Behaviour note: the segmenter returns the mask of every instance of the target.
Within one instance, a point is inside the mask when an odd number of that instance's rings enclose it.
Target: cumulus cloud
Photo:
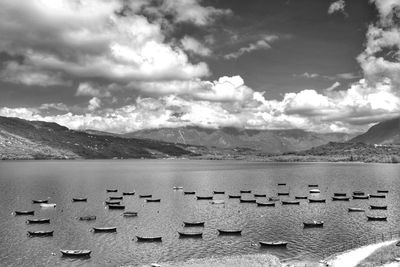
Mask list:
[[[334,90],[341,85],[341,83],[337,81],[329,87],[324,90],[329,91],[333,91]]]
[[[111,93],[105,88],[101,86],[97,86],[92,83],[88,82],[82,82],[84,83],[80,83],[78,87],[75,95],[78,96],[83,96],[102,97],[110,97],[111,95]]]
[[[210,49],[206,47],[197,40],[189,36],[185,36],[182,40],[181,38],[181,44],[184,50],[203,56],[208,56],[211,54],[211,50]]]
[[[338,12],[340,12],[346,15],[345,10],[345,1],[343,0],[339,0],[330,4],[329,8],[328,9],[328,14],[332,14]]]
[[[89,100],[88,110],[91,111],[93,111],[99,108],[100,108],[101,104],[101,100],[99,98],[95,97],[94,97]]]
[[[274,35],[266,35],[261,39],[244,47],[239,48],[236,52],[229,53],[224,56],[225,59],[235,59],[241,56],[246,53],[249,53],[256,50],[265,49],[270,49],[271,47],[271,43],[279,39],[278,36]]]

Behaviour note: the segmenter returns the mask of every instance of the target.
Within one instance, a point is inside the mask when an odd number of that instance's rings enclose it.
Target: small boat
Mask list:
[[[361,191],[355,191],[354,190],[353,195],[357,196],[361,196],[365,195],[365,193]]]
[[[135,192],[133,191],[129,192],[124,192],[121,194],[126,195],[135,195]]]
[[[313,189],[309,190],[309,193],[320,193],[320,190],[318,189]]]
[[[94,232],[117,232],[117,227],[94,227],[92,228]]]
[[[120,209],[118,210],[122,209],[125,209],[125,205],[119,205],[111,204],[113,205],[108,205],[108,208],[111,209]]]
[[[234,229],[230,230],[222,229],[217,229],[220,235],[241,235],[242,230],[240,229]]]
[[[295,199],[308,199],[308,197],[306,196],[295,196]]]
[[[175,186],[174,185],[173,190],[181,190],[184,188],[181,186]]]
[[[355,199],[369,199],[369,195],[353,195],[352,198]]]
[[[308,187],[318,187],[318,184],[309,184]]]
[[[291,193],[287,192],[279,192],[278,191],[277,196],[287,196]]]
[[[278,201],[281,200],[277,197],[269,197],[268,200],[271,201]]]
[[[79,217],[79,220],[85,221],[89,221],[96,220],[96,216],[90,215],[88,216],[83,216]]]
[[[200,226],[204,226],[205,222],[203,221],[198,221],[190,222],[184,221],[183,223],[185,227],[193,227]]]
[[[274,207],[275,206],[275,202],[270,202],[266,203],[262,202],[256,202],[257,204],[257,206],[263,206]]]
[[[146,202],[161,202],[161,199],[146,199]]]
[[[213,200],[212,199],[211,204],[223,204],[226,202],[223,200]]]
[[[347,196],[347,194],[345,193],[334,193],[334,196]]]
[[[326,199],[309,199],[309,203],[325,203],[326,201]]]
[[[131,211],[127,211],[122,214],[124,217],[134,217],[138,216],[138,212]]]
[[[385,216],[375,216],[367,215],[367,219],[370,221],[386,221],[387,219],[387,217]]]
[[[34,215],[34,211],[32,210],[28,210],[24,211],[16,211],[14,212],[16,216],[17,215]]]
[[[45,218],[41,219],[28,219],[27,222],[29,224],[46,224],[50,223],[50,219],[48,218]]]
[[[106,189],[106,192],[109,193],[114,192],[118,192],[118,189]]]
[[[54,231],[53,230],[51,231],[28,231],[28,235],[31,236],[53,236]]]
[[[377,190],[377,193],[389,193],[389,190]]]
[[[240,193],[251,193],[251,190],[240,190]]]
[[[372,198],[386,198],[386,195],[378,194],[370,194],[369,197]]]
[[[72,257],[89,257],[91,253],[91,250],[60,250],[63,256]]]
[[[348,208],[348,212],[365,212],[365,209],[359,208]]]
[[[254,197],[266,197],[266,194],[256,194],[255,192]]]
[[[194,195],[195,193],[195,191],[184,191],[184,194],[187,195]]]
[[[213,198],[213,196],[196,196],[197,200],[212,200]]]
[[[37,204],[48,203],[48,199],[43,199],[45,200],[32,200],[33,205],[34,204]]]
[[[182,238],[201,238],[203,233],[201,232],[182,232],[178,231],[179,237]]]
[[[383,210],[387,210],[387,205],[370,205],[370,209],[376,209]]]
[[[278,183],[278,186],[286,186],[286,183]]]
[[[263,247],[286,247],[288,243],[289,242],[283,241],[259,241],[259,244]]]
[[[119,201],[107,201],[106,199],[105,204],[108,205],[120,205],[121,202]]]
[[[160,236],[149,237],[141,236],[136,236],[138,242],[160,242],[162,241],[162,237]]]
[[[336,197],[332,197],[332,201],[349,201],[350,197],[338,196]]]
[[[123,198],[123,196],[110,196],[109,199],[112,200],[122,200]]]
[[[241,203],[256,203],[256,199],[242,199],[241,197],[240,202]]]
[[[300,203],[300,201],[297,201],[294,200],[290,201],[281,201],[282,203],[282,205],[299,205]]]
[[[304,228],[315,227],[323,227],[324,222],[322,221],[311,221],[309,222],[303,222]]]
[[[241,195],[228,195],[229,198],[241,198]]]
[[[40,204],[40,207],[43,208],[55,208],[56,206],[56,204],[54,203],[44,203]]]
[[[72,201],[75,202],[87,202],[87,198],[73,198]]]
[[[150,194],[143,194],[138,196],[140,197],[138,198],[150,198],[153,196]]]
[[[225,192],[223,191],[213,191],[213,194],[225,194]]]

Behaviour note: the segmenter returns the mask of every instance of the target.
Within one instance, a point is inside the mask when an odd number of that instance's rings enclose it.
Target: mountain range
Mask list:
[[[393,119],[381,122],[371,127],[367,132],[356,137],[350,141],[354,143],[359,142],[369,144],[377,144],[381,145],[392,144],[400,144],[400,118]]]

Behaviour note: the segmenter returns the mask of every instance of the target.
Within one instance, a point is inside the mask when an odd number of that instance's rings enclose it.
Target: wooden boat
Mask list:
[[[92,230],[93,228],[93,232],[117,232],[117,227],[93,227]]]
[[[309,203],[325,203],[326,201],[326,199],[308,199],[309,201]]]
[[[347,196],[347,194],[345,193],[334,193],[334,196],[340,196],[338,197],[343,196]]]
[[[129,192],[124,192],[121,194],[126,195],[135,195],[135,192],[133,191]]]
[[[349,201],[350,197],[338,196],[336,197],[332,197],[332,201]]]
[[[352,198],[355,199],[369,199],[369,195],[353,195]]]
[[[370,205],[370,209],[376,209],[383,210],[387,210],[387,205]]]
[[[123,196],[110,196],[109,199],[112,200],[122,200],[123,198]]]
[[[120,205],[121,202],[119,201],[107,201],[106,199],[105,204],[108,205]]]
[[[309,190],[309,193],[320,193],[320,190],[318,189],[313,189]]]
[[[181,190],[184,188],[181,186],[175,186],[174,185],[173,190]]]
[[[251,190],[240,190],[240,193],[251,193]]]
[[[85,221],[89,221],[96,220],[96,216],[90,215],[88,216],[83,216],[79,217],[79,220]]]
[[[372,198],[386,198],[386,195],[378,194],[370,194],[369,197]]]
[[[120,209],[118,210],[122,209],[125,209],[125,205],[119,205],[111,204],[113,205],[108,205],[108,208],[111,209]]]
[[[263,247],[286,247],[288,243],[289,242],[283,241],[259,241],[259,244]]]
[[[138,242],[160,242],[162,241],[162,237],[160,236],[149,237],[141,236],[136,236]]]
[[[225,192],[223,191],[213,191],[213,194],[225,194]]]
[[[241,235],[242,230],[240,229],[233,229],[229,230],[225,229],[217,229],[219,233],[219,235]]]
[[[196,196],[197,200],[212,200],[213,198],[213,196]]]
[[[153,196],[150,194],[143,194],[138,196],[140,197],[138,198],[150,198]]]
[[[16,211],[14,212],[16,216],[17,215],[34,215],[34,211],[32,210],[27,210],[23,211]]]
[[[361,191],[354,191],[353,194],[355,196],[361,196],[365,195],[365,193]]]
[[[241,197],[240,202],[241,203],[256,203],[256,199],[242,199]]]
[[[278,191],[277,196],[287,196],[291,193],[287,192],[279,192]]]
[[[241,195],[228,195],[229,198],[241,198]]]
[[[278,183],[278,186],[286,186],[286,183]]]
[[[308,187],[318,187],[318,184],[309,184]]]
[[[87,198],[73,198],[72,201],[75,202],[87,202]]]
[[[63,256],[72,257],[90,257],[91,251],[92,250],[60,250]]]
[[[323,227],[324,222],[322,221],[311,221],[309,222],[303,222],[304,228],[317,227]]]
[[[45,218],[41,219],[28,219],[26,222],[29,224],[46,224],[50,223],[50,219],[48,218]]]
[[[146,199],[146,202],[161,202],[161,199]]]
[[[278,201],[281,200],[277,197],[269,197],[268,200],[271,201]]]
[[[389,193],[389,190],[377,190],[377,193]]]
[[[28,235],[31,236],[53,236],[54,231],[53,230],[51,231],[28,231]]]
[[[212,199],[211,204],[223,204],[226,202],[223,200],[213,200]]]
[[[386,221],[387,219],[387,217],[385,216],[375,216],[367,215],[367,219],[370,221]]]
[[[195,193],[195,191],[184,191],[184,194],[187,195],[194,195]]]
[[[281,201],[282,205],[299,205],[300,203],[300,201],[291,200],[293,201],[288,200],[290,201]]]
[[[257,204],[257,206],[263,206],[274,207],[275,206],[275,202],[270,202],[266,203],[262,202],[256,202]]]
[[[134,217],[138,216],[138,213],[133,211],[127,211],[122,214],[124,217]]]
[[[37,204],[48,203],[48,199],[43,199],[45,200],[32,200],[33,205],[34,204]]]
[[[182,238],[201,238],[203,233],[201,232],[182,232],[178,231],[179,237]]]
[[[40,204],[40,207],[43,208],[55,208],[56,206],[56,204],[54,203],[44,203]]]
[[[204,226],[205,222],[203,221],[195,221],[191,222],[185,221],[183,223],[185,227],[191,227]]]
[[[114,192],[118,192],[118,189],[106,189],[106,192],[109,193]]]
[[[365,209],[359,208],[348,208],[348,212],[365,212]]]
[[[256,194],[255,192],[254,197],[266,197],[266,194]]]
[[[295,199],[308,199],[308,197],[306,196],[295,196]]]

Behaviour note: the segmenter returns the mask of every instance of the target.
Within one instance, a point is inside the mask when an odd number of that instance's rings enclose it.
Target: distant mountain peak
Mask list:
[[[378,123],[374,125],[365,133],[354,138],[349,142],[361,142],[367,144],[400,144],[400,117],[388,120]]]

